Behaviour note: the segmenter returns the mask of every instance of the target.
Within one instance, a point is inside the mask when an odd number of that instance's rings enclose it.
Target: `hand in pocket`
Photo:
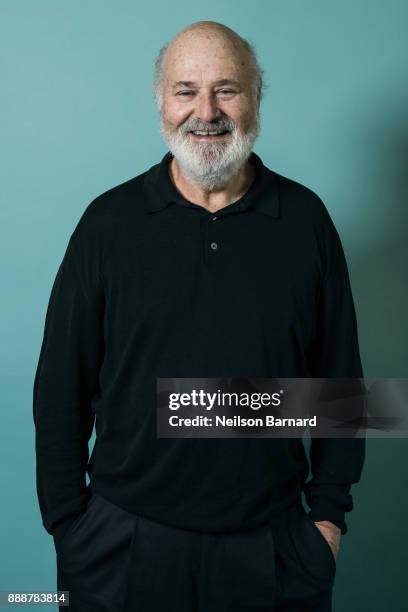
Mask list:
[[[338,553],[340,545],[341,533],[341,529],[329,521],[313,521],[316,527],[317,527],[328,544],[336,561]]]
[[[74,513],[69,515],[57,523],[54,529],[52,534],[54,539],[55,547],[59,546],[65,538],[68,533],[75,522],[86,513],[92,501],[93,497],[91,497],[84,508]]]

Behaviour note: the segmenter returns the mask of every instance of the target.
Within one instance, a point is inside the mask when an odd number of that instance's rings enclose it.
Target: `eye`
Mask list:
[[[223,90],[218,90],[217,94],[218,93],[225,94],[232,94],[237,93],[233,90],[227,89],[221,89]]]
[[[180,91],[179,93],[178,91],[176,95],[187,96],[191,95],[195,92],[191,91]]]

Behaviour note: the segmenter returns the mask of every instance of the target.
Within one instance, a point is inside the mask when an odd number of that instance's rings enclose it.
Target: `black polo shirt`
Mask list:
[[[311,447],[312,477],[306,485],[310,466],[301,439],[158,439],[156,432],[156,377],[362,377],[356,319],[345,258],[339,236],[322,201],[310,189],[267,168],[254,152],[249,159],[257,171],[252,185],[242,198],[213,213],[179,195],[168,174],[169,152],[158,165],[98,196],[88,205],[71,236],[52,288],[46,317],[44,335],[34,383],[38,498],[45,528],[50,533],[69,516],[81,511],[92,489],[124,509],[172,526],[214,533],[258,527],[290,505],[304,491],[314,520],[331,520],[347,531],[344,514],[352,509],[351,484],[360,480],[365,448],[363,439],[313,439]],[[95,420],[96,443],[88,464],[88,443]],[[90,486],[86,486],[85,471],[89,470]]]

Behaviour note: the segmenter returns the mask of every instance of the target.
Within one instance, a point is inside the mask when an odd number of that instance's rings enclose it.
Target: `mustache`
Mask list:
[[[236,124],[232,120],[224,119],[223,118],[216,121],[213,121],[209,123],[196,119],[188,120],[183,124],[179,128],[182,134],[187,134],[192,131],[208,131],[219,130],[231,132],[236,129]]]

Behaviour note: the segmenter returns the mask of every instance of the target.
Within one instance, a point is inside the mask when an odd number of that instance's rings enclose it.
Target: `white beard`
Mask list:
[[[259,134],[259,116],[257,115],[253,125],[249,131],[244,134],[234,127],[224,141],[214,142],[194,142],[188,133],[184,134],[180,128],[171,133],[165,126],[161,115],[160,118],[160,131],[172,154],[187,176],[194,182],[211,191],[222,188],[240,169],[250,156],[255,141]]]

